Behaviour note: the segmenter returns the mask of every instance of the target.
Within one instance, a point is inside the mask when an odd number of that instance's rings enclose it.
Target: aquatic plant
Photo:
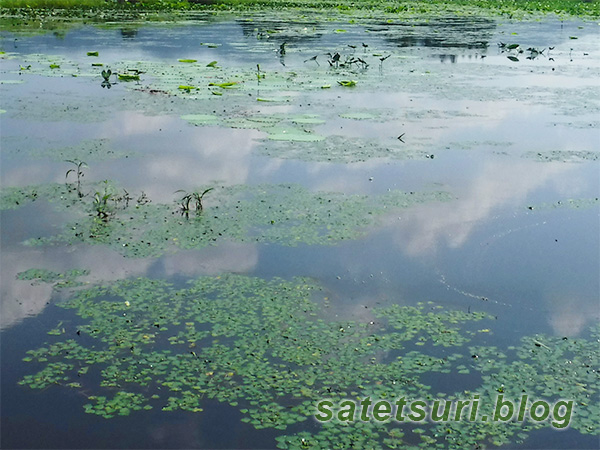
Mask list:
[[[331,67],[338,67],[341,56],[340,54],[336,52],[336,53],[333,54],[329,53],[326,54],[329,56],[328,62]]]
[[[208,84],[210,86],[219,87],[223,89],[231,89],[240,87],[238,82],[230,82],[216,83],[212,83],[212,82]]]
[[[257,81],[260,83],[263,78],[264,80],[266,76],[264,72],[262,70],[261,72],[260,64],[258,64],[256,65],[257,69],[256,73]]]
[[[178,89],[186,92],[189,93],[193,90],[197,90],[198,88],[194,86],[188,85],[180,85],[178,88]]]
[[[142,191],[136,201],[137,205],[139,206],[143,206],[148,204],[151,203],[151,199],[148,198],[147,194],[143,191]]]
[[[128,392],[118,391],[113,398],[108,399],[104,396],[89,396],[88,398],[92,403],[85,404],[84,407],[85,412],[98,415],[107,419],[111,418],[117,415],[124,416],[128,415],[133,411],[144,409],[147,410],[153,408],[149,405],[142,406],[144,399],[144,395]],[[74,388],[79,387],[76,382]]]
[[[320,65],[317,59],[318,55],[316,55],[312,57],[305,60],[304,59],[304,63],[308,62],[309,61],[314,61],[319,67]]]
[[[103,193],[98,191],[94,194],[93,205],[94,210],[99,218],[106,220],[112,215],[114,214],[114,210],[109,206],[109,202],[113,200],[113,194],[109,192],[105,189]]]
[[[507,396],[528,395],[553,401],[557,396],[573,399],[578,406],[570,427],[582,433],[599,434],[598,375],[594,369],[600,362],[597,344],[600,328],[594,327],[589,337],[575,339],[539,335],[523,337],[519,346],[503,351],[480,342],[493,326],[493,317],[476,311],[449,310],[433,302],[374,308],[369,319],[325,319],[321,314],[323,289],[306,279],[271,280],[235,275],[191,279],[187,287],[177,288],[165,281],[140,278],[107,283],[74,292],[60,307],[73,309],[79,318],[61,321],[48,333],[48,342],[28,352],[23,360],[32,364],[34,373],[24,375],[20,384],[37,390],[52,387],[86,392],[90,402],[81,406],[85,412],[108,418],[153,409],[203,414],[205,399],[215,399],[241,411],[243,421],[258,429],[268,428],[289,433],[278,436],[275,443],[281,449],[312,448],[403,448],[410,444],[418,448],[462,448],[523,442],[533,430],[550,426],[549,422],[425,422],[405,427],[389,422],[328,422],[316,428],[300,425],[315,414],[315,402],[324,397],[336,402],[346,398],[444,398],[450,400],[478,395],[481,400],[480,410],[493,411],[493,400],[500,390]],[[439,391],[447,382],[431,387],[423,379],[457,377],[472,371],[480,374],[466,392]]]
[[[118,74],[118,79],[122,81],[139,81],[140,79],[139,75],[137,74]]]
[[[52,284],[54,289],[68,288],[83,285],[83,282],[76,280],[80,277],[89,275],[90,271],[85,269],[73,269],[63,273],[56,272],[45,269],[32,269],[34,268],[21,272],[16,275],[17,280],[30,281],[32,285],[37,285],[41,283],[47,283]]]
[[[201,3],[185,0],[146,0],[142,3],[126,2],[107,3],[101,0],[3,0],[2,7],[10,11],[20,10],[22,17],[31,17],[34,13],[38,17],[47,17],[56,20],[58,15],[72,19],[79,16],[83,12],[94,19],[107,11],[111,11],[111,16],[133,19],[150,16],[160,18],[162,11],[184,13],[190,10],[226,11],[271,10],[279,12],[286,9],[294,11],[299,8],[306,10],[329,10],[330,12],[369,11],[406,16],[457,13],[467,13],[503,15],[509,17],[540,13],[583,15],[600,17],[600,8],[596,1],[564,0],[550,0],[543,2],[532,0],[456,0],[450,3],[442,0],[394,1],[385,1],[365,0],[358,2],[323,0],[316,2],[312,0],[224,0],[219,3]],[[47,12],[53,10],[52,14]]]
[[[78,160],[65,160],[75,166],[75,168],[67,170],[65,174],[65,179],[68,179],[69,174],[74,173],[76,177],[76,189],[77,193],[80,198],[84,196],[81,190],[81,185],[82,179],[85,175],[83,169],[88,167],[86,163],[82,161]]]
[[[125,207],[128,207],[131,200],[133,200],[133,196],[132,198],[129,193],[126,189],[123,188],[123,195],[121,196],[121,200],[125,202]],[[143,195],[143,192],[142,193]]]
[[[205,194],[213,190],[215,188],[207,188],[202,193],[198,192],[187,193],[183,190],[177,190],[176,192],[182,192],[185,194],[180,200],[180,206],[183,213],[188,214],[192,210],[194,205],[197,214],[203,210],[202,200]]]
[[[64,194],[58,185],[16,188],[0,192],[0,206],[14,208],[33,200],[31,196],[34,191],[36,198],[55,202],[56,207],[80,210],[89,218],[66,224],[58,235],[28,239],[27,245],[47,245],[82,242],[95,245],[107,245],[128,256],[141,257],[162,254],[174,246],[185,249],[204,247],[224,239],[242,242],[277,242],[283,245],[294,246],[300,243],[326,245],[361,236],[384,215],[393,213],[395,209],[406,208],[425,202],[450,201],[453,197],[445,192],[406,192],[393,191],[374,197],[322,192],[312,193],[297,185],[272,185],[215,187],[203,192],[186,193],[181,200],[179,209],[201,211],[204,195],[211,191],[213,203],[211,214],[202,215],[202,223],[182,221],[173,213],[173,204],[151,204],[149,199],[143,192],[137,200],[136,208],[128,210],[128,214],[118,214],[117,203],[124,201],[116,186],[103,184],[91,185],[99,193],[95,202],[100,212],[78,197]],[[99,235],[98,220],[105,212],[109,213],[112,227],[103,227]],[[104,239],[96,239],[100,234]]]

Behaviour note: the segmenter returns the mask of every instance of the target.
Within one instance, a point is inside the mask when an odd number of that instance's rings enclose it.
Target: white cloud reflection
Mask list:
[[[590,322],[597,322],[600,318],[600,300],[587,298],[583,299],[579,298],[577,294],[563,295],[558,295],[554,293],[547,296],[549,309],[549,322],[556,335],[561,336],[573,337],[582,333],[587,327]]]
[[[253,270],[258,261],[258,251],[255,245],[228,243],[194,251],[185,251],[159,258],[135,259],[124,257],[106,248],[95,246],[79,246],[68,248],[51,247],[42,249],[33,249],[25,247],[16,247],[1,253],[0,291],[1,307],[0,329],[5,329],[19,323],[24,318],[34,316],[42,312],[48,303],[53,300],[53,291],[51,285],[44,283],[36,285],[31,281],[17,280],[17,274],[32,268],[45,268],[57,272],[62,272],[75,268],[90,269],[90,275],[80,279],[87,282],[108,282],[129,277],[144,276],[170,277],[180,275],[192,277],[204,275],[212,275],[224,272],[245,273]]]
[[[117,141],[121,140],[148,154],[132,161],[132,170],[127,173],[127,184],[137,192],[144,191],[154,202],[169,202],[173,200],[175,191],[181,189],[187,190],[218,182],[228,185],[243,184],[247,181],[250,169],[250,155],[255,144],[253,139],[260,135],[256,130],[225,130],[213,127],[195,127],[176,117],[149,118],[140,114],[126,113],[119,120],[108,123],[106,132]]]
[[[538,164],[534,167],[531,162],[525,161],[498,161],[485,163],[479,174],[469,181],[468,185],[461,186],[456,194],[458,199],[447,203],[423,204],[401,213],[401,220],[390,218],[388,224],[394,231],[394,241],[399,248],[413,256],[433,254],[440,244],[454,249],[460,247],[467,241],[474,230],[483,222],[490,220],[502,207],[511,205],[522,206],[528,197],[536,190],[542,188],[558,177],[564,177],[574,167],[563,164]]]

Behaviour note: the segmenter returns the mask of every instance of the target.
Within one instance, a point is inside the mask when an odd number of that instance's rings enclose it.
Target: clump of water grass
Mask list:
[[[65,175],[65,179],[69,179],[68,178],[70,174],[75,174],[76,178],[76,189],[78,195],[81,199],[84,195],[81,190],[82,179],[85,175],[82,169],[88,168],[88,166],[85,162],[78,160],[66,160],[66,162],[73,164],[75,167],[66,171]]]
[[[140,206],[145,205],[152,202],[144,191],[141,191],[141,193],[137,199],[136,200],[137,205]]]
[[[183,190],[179,190],[175,193],[182,192],[185,194],[179,201],[182,212],[184,214],[187,216],[192,210],[195,210],[197,214],[201,213],[203,209],[203,205],[202,202],[204,195],[213,190],[215,188],[208,188],[201,193],[199,192],[194,192],[188,193]]]
[[[103,193],[97,191],[94,196],[93,205],[94,210],[99,218],[106,220],[115,213],[114,209],[110,208],[109,202],[113,199],[113,195],[105,189]]]

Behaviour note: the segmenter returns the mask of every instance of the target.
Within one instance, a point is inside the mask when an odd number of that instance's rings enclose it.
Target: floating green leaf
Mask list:
[[[237,82],[233,82],[215,83],[211,83],[213,82],[209,83],[209,86],[213,86],[218,87],[225,89],[230,89],[237,88],[239,87]]]
[[[140,78],[138,74],[129,74],[119,73],[118,75],[118,79],[122,81],[138,81],[141,79]]]
[[[372,309],[379,325],[340,319],[333,321],[318,317],[322,307],[314,301],[321,288],[306,279],[270,280],[234,275],[191,279],[186,287],[175,287],[165,281],[142,278],[112,282],[75,292],[61,307],[72,308],[81,319],[76,329],[86,339],[64,339],[64,332],[51,336],[53,341],[27,353],[26,363],[43,366],[40,372],[24,376],[20,383],[37,390],[55,385],[87,392],[90,403],[83,405],[85,412],[109,418],[159,406],[165,412],[179,410],[202,414],[204,398],[213,399],[239,408],[244,421],[256,428],[285,429],[313,417],[315,401],[327,397],[337,402],[345,398],[444,398],[451,401],[478,394],[481,399],[480,409],[491,411],[498,391],[519,398],[525,392],[533,397],[575,399],[579,411],[570,426],[585,433],[599,433],[596,425],[600,411],[589,405],[597,405],[597,375],[591,369],[600,363],[597,341],[600,331],[596,326],[590,339],[571,339],[539,335],[524,338],[511,361],[498,348],[467,344],[477,334],[468,332],[471,323],[485,321],[488,327],[494,322],[486,313],[448,310],[431,302],[414,306],[395,305]],[[428,449],[438,444],[457,449],[487,440],[506,444],[525,437],[534,429],[550,425],[541,422],[525,426],[519,422],[502,423],[500,427],[465,420],[439,423],[401,431],[393,424],[325,422],[317,431],[279,436],[276,441],[279,448],[335,448],[378,448],[382,445],[403,448],[406,432],[422,440]],[[473,369],[482,374],[482,382],[470,392],[432,392],[420,379],[431,374],[467,374]],[[73,329],[71,323],[59,323],[55,329]],[[112,398],[100,394],[112,389]],[[413,350],[420,342],[422,351]]]

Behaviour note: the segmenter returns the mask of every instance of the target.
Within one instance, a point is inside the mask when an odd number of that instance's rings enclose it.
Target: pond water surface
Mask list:
[[[448,17],[424,20],[303,16],[289,19],[265,16],[204,16],[178,23],[120,23],[77,27],[53,33],[0,32],[1,160],[2,445],[7,448],[315,448],[335,445],[398,446],[392,427],[404,431],[403,445],[454,447],[597,448],[598,388],[600,125],[600,36],[597,23],[553,18],[524,22]],[[402,376],[423,383],[420,396],[486,391],[494,377],[508,376],[510,364],[542,370],[521,354],[531,342],[549,355],[529,356],[546,369],[584,359],[578,375],[557,371],[529,379],[548,399],[562,398],[558,381],[582,386],[570,429],[559,431],[549,426],[506,432],[507,423],[491,431],[455,428],[467,441],[448,440],[433,424],[393,425],[388,429],[349,430],[373,441],[344,441],[335,430],[325,434],[306,406],[340,386],[340,398],[395,389],[389,365],[400,355],[416,351],[455,363],[451,371],[406,370]],[[173,381],[167,377],[188,362],[174,361],[166,373],[152,373],[150,384],[107,372],[135,370],[161,351],[206,362]],[[426,337],[438,324],[437,311],[460,311],[457,344],[447,349],[444,334],[454,335],[454,324],[433,341]],[[285,354],[270,344],[272,329],[240,325],[256,314],[258,323],[277,324],[299,342]],[[140,395],[150,408],[129,411],[130,399],[109,409],[84,408],[99,396],[114,397],[118,391]],[[256,368],[234,358],[224,368],[211,360],[220,345],[246,356],[268,336]],[[39,357],[26,352],[60,342],[75,342],[78,349],[113,350],[109,359],[73,356],[75,346]],[[359,355],[339,359],[352,381],[344,382],[320,367],[349,342]],[[369,354],[367,338],[408,329],[418,322],[416,334]],[[120,321],[137,298],[151,302],[134,336]],[[315,339],[327,325],[362,329],[333,345]],[[263,305],[258,313],[240,301],[271,296],[283,305],[275,323]],[[47,360],[74,365],[42,381],[21,381],[45,368]],[[205,304],[206,315],[189,307],[213,287],[188,291],[193,281],[217,286],[201,301],[226,302],[222,309]],[[497,376],[477,367],[474,347],[500,361]],[[93,312],[90,305],[72,306],[87,292],[95,305],[121,305]],[[276,382],[260,389],[261,370],[277,370]],[[582,349],[557,350],[560,342],[596,342]],[[85,327],[96,315],[112,325],[104,331]],[[198,211],[193,198],[185,210],[185,194],[206,192]],[[283,292],[301,292],[312,287],[290,307]],[[283,373],[298,373],[294,388],[284,388]],[[393,326],[395,305],[403,308],[404,325]],[[181,320],[147,312],[177,310]],[[372,378],[357,368],[372,363]],[[283,407],[277,414],[263,408],[269,404]],[[189,377],[204,379],[191,389]],[[177,332],[188,337],[175,346]],[[126,342],[125,354],[113,349]],[[309,346],[311,355],[295,355]],[[109,329],[107,340],[95,335]],[[508,354],[506,361],[490,349]],[[106,289],[89,295],[98,284]]]

